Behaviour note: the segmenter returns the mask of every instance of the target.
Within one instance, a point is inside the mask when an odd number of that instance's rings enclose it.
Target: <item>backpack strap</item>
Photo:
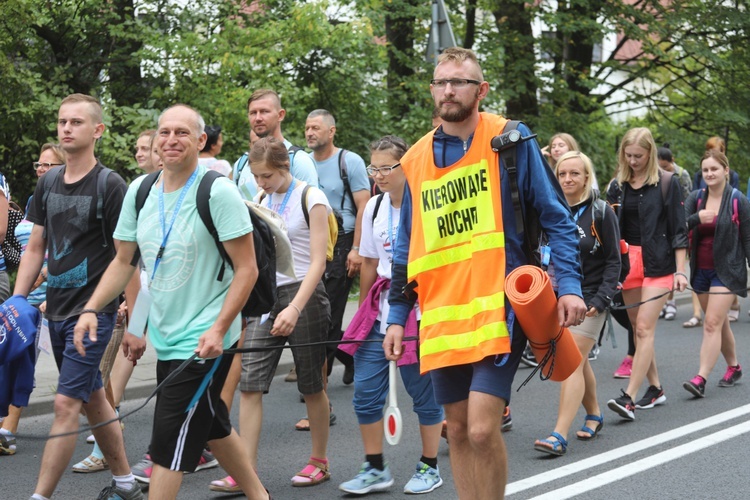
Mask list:
[[[225,176],[215,171],[208,170],[201,180],[197,188],[196,201],[197,210],[202,221],[206,228],[213,238],[222,260],[222,264],[219,273],[216,280],[222,282],[227,262],[231,267],[232,263],[219,238],[218,232],[211,217],[209,200],[212,185],[217,178]]]
[[[47,200],[53,186],[54,186],[65,166],[54,167],[42,176],[41,180],[43,188],[42,201],[43,214],[45,222],[43,232],[43,237],[46,241],[47,235],[47,223],[49,222],[47,219]]]
[[[740,226],[739,209],[738,205],[739,203],[739,197],[743,195],[741,193],[737,188],[733,188],[731,197],[732,203],[732,222],[737,225],[738,230]]]
[[[304,151],[304,149],[303,148],[298,146],[292,145],[288,150],[288,151],[290,158],[290,171],[292,167],[293,166],[296,155],[299,151]]]
[[[669,187],[672,179],[675,174],[674,172],[668,172],[660,169],[659,171],[661,192],[662,196],[662,200],[663,204],[666,204],[668,199]]]
[[[523,209],[521,205],[520,192],[518,187],[517,172],[517,151],[515,146],[501,150],[499,157],[509,176],[511,191],[511,197],[514,210],[516,230],[517,234],[523,233],[525,225]],[[506,133],[517,129],[522,122],[517,120],[508,120],[502,132]]]
[[[372,220],[373,225],[384,197],[384,193],[380,193],[377,197],[376,203],[374,209]],[[390,232],[390,227],[389,230]]]
[[[338,155],[338,162],[340,174],[340,177],[344,186],[344,195],[348,194],[351,199],[356,211],[356,206],[353,195],[348,178],[348,174],[345,157],[348,150],[341,148]],[[342,195],[341,205],[341,209],[342,215],[344,208],[344,198]]]
[[[145,177],[139,186],[136,192],[135,204],[136,222],[137,223],[140,212],[145,204],[147,198],[153,185],[155,184],[161,173],[162,172],[158,170],[145,176]],[[140,250],[138,247],[131,262],[131,266],[137,266],[141,256]]]
[[[236,185],[239,186],[239,181],[242,170],[245,168],[249,160],[249,153],[244,153],[238,161],[236,174],[235,172],[233,179]]]
[[[311,185],[305,185],[302,192],[301,196],[302,204],[302,210],[305,221],[309,230],[310,227],[309,214],[307,203],[307,196]]]
[[[700,210],[702,205],[705,192],[705,188],[703,188],[699,190],[696,201],[696,213]]]
[[[106,219],[104,217],[104,200],[106,195],[108,178],[113,171],[107,167],[103,167],[97,174],[97,197],[96,216],[97,220],[101,220],[103,240],[103,247],[106,248],[109,246],[109,241],[112,240],[112,234],[107,229]]]
[[[606,212],[606,202],[597,198],[592,203],[592,217],[591,232],[595,237],[596,241],[592,252],[597,250],[597,248],[603,245],[601,238],[601,234],[603,230],[603,223]]]

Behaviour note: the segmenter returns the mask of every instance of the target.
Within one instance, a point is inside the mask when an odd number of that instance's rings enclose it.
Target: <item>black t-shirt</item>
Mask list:
[[[633,189],[629,184],[625,183],[624,186],[622,213],[623,223],[623,233],[622,237],[628,244],[632,245],[641,246],[641,234],[639,208],[641,195],[645,186],[638,189]]]
[[[75,183],[69,184],[64,183],[64,167],[50,187],[50,191],[46,201],[46,214],[44,204],[44,177],[38,181],[29,211],[28,220],[45,227],[48,258],[47,305],[47,315],[51,320],[59,321],[78,315],[93,293],[107,267],[116,253],[111,238],[117,223],[127,186],[124,180],[114,172],[109,174],[103,203],[102,220],[97,220],[97,175],[104,166],[98,161],[92,171]],[[101,312],[115,312],[119,303],[115,300],[103,308]],[[104,230],[109,237],[104,238]]]

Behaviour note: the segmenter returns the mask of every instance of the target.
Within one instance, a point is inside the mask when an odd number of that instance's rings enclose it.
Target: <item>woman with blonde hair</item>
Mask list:
[[[670,290],[675,289],[682,291],[687,287],[686,252],[688,241],[682,195],[678,177],[659,169],[657,161],[657,147],[648,128],[633,128],[624,135],[618,154],[618,169],[615,181],[610,184],[606,201],[617,207],[621,237],[629,246],[630,271],[622,286],[625,305],[640,305],[627,310],[635,331],[636,348],[627,390],[619,397],[608,401],[608,407],[627,420],[635,420],[635,409],[649,409],[666,401],[657,370],[654,341],[657,320]],[[638,391],[645,378],[650,383],[643,398],[635,400]]]
[[[592,188],[594,171],[591,160],[581,152],[568,152],[561,156],[556,163],[555,173],[576,222],[580,236],[579,245],[583,275],[582,290],[588,309],[584,323],[569,328],[582,356],[580,364],[569,378],[561,383],[560,402],[557,420],[554,430],[547,439],[536,440],[534,447],[537,451],[557,456],[565,454],[568,446],[567,435],[581,403],[586,411],[583,427],[575,435],[580,440],[591,440],[597,436],[603,425],[603,419],[596,392],[596,379],[588,358],[588,354],[597,341],[606,317],[604,313],[617,289],[621,268],[619,241],[620,234],[616,217],[612,209],[603,201],[598,199]]]
[[[742,377],[742,371],[736,356],[735,340],[727,314],[733,300],[737,296],[729,292],[734,291],[742,296],[746,297],[747,270],[746,263],[750,261],[750,202],[736,189],[729,186],[729,160],[720,150],[707,150],[701,162],[702,175],[707,187],[693,192],[685,203],[688,227],[692,232],[690,257],[691,285],[698,297],[705,314],[703,339],[700,354],[700,364],[698,374],[682,386],[697,398],[704,397],[707,378],[713,369],[721,351],[728,365],[724,377],[717,383],[721,387],[731,387]]]

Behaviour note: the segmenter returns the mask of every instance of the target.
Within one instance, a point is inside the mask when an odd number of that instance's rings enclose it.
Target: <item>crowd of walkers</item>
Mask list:
[[[179,299],[208,302],[191,305],[197,319],[209,309],[223,329],[223,345],[254,348],[195,371],[218,384],[191,403],[206,430],[199,431],[188,417],[178,426],[169,415],[175,402],[158,402],[151,446],[132,468],[125,463],[122,425],[107,425],[89,436],[94,450],[71,468],[75,473],[90,473],[111,469],[114,478],[99,498],[142,499],[140,482],[169,498],[179,490],[178,473],[222,466],[230,474],[207,485],[211,490],[270,499],[257,476],[264,407],[285,344],[292,346],[294,369],[287,379],[295,382],[308,414],[295,427],[310,432],[310,456],[291,477],[292,487],[312,487],[332,478],[327,452],[330,428],[337,421],[326,392],[334,360],[344,364],[343,384],[354,384],[353,408],[336,410],[357,417],[365,456],[361,468],[338,471],[341,491],[359,495],[390,489],[402,475],[404,494],[429,493],[444,484],[437,458],[441,434],[448,437],[457,491],[460,498],[489,498],[473,466],[488,447],[505,450],[499,432],[510,428],[509,387],[519,362],[536,363],[508,304],[499,304],[496,314],[475,318],[504,288],[475,283],[471,261],[480,257],[457,235],[447,247],[422,217],[426,209],[413,201],[420,189],[475,170],[483,155],[498,156],[478,141],[502,133],[503,118],[477,111],[488,89],[473,54],[456,48],[440,60],[430,87],[436,105],[435,128],[413,147],[392,134],[371,143],[367,159],[334,145],[337,123],[326,109],[309,112],[304,130],[308,152],[285,139],[280,129],[286,112],[276,91],[259,88],[248,98],[249,149],[234,165],[220,158],[223,141],[221,126],[205,126],[198,110],[180,104],[167,109],[154,127],[139,134],[134,152],[138,168],[156,180],[139,202],[141,177],[128,189],[118,174],[108,175],[92,152],[103,131],[99,102],[87,96],[69,95],[58,110],[58,144],[44,144],[33,166],[40,181],[20,223],[12,227],[24,253],[14,291],[47,316],[60,381],[52,433],[78,429],[79,410],[94,424],[115,416],[135,363],[146,347],[143,337],[126,330],[137,300],[153,291],[155,301],[145,334],[156,346],[161,381],[191,352],[212,353],[221,347],[197,330],[187,344],[168,335],[182,311],[160,310],[184,276],[160,277],[157,268],[180,243],[186,263],[205,240],[214,248],[207,234],[192,249],[189,238],[169,237],[174,223],[200,225],[196,210],[200,200],[188,197],[211,169],[223,178],[211,191],[211,214],[230,257],[248,244],[249,224],[227,208],[243,201],[256,203],[282,219],[293,259],[293,272],[277,272],[276,304],[263,317],[225,318],[238,290],[233,276],[255,277],[254,270],[237,264],[218,285],[211,266],[189,279],[206,278],[216,290],[214,300],[180,292]],[[667,399],[658,371],[656,345],[660,319],[675,320],[674,292],[693,291],[693,312],[685,327],[704,327],[696,374],[682,385],[693,397],[702,398],[720,353],[726,362],[725,375],[713,384],[732,388],[743,375],[731,326],[739,315],[738,297],[747,297],[747,265],[750,260],[750,201],[740,190],[721,138],[710,138],[695,176],[676,164],[669,146],[658,147],[649,128],[632,128],[620,141],[614,178],[598,186],[596,166],[571,134],[557,133],[542,150],[534,140],[517,145],[519,164],[543,178],[538,187],[519,179],[524,197],[560,192],[560,203],[537,201],[543,225],[559,219],[569,231],[551,238],[552,256],[543,265],[557,280],[562,326],[569,327],[582,361],[561,385],[556,419],[550,407],[552,431],[532,444],[541,454],[566,455],[576,414],[582,405],[586,415],[574,434],[578,441],[594,440],[605,422],[593,367],[609,311],[628,331],[628,354],[613,374],[628,384],[605,405],[623,420],[635,421],[637,411],[661,406]],[[419,421],[422,450],[414,451],[416,467],[404,475],[392,470],[384,454],[384,407],[389,389],[389,373],[396,364]],[[69,439],[53,451],[48,445],[33,500],[50,498],[76,445]],[[484,249],[502,257],[508,271],[519,265],[520,244],[513,239],[513,206],[504,198],[488,208],[509,242]],[[85,196],[88,239],[61,233],[53,224],[75,197]],[[0,455],[14,455],[24,445],[16,441],[24,400],[12,400],[0,427]],[[341,319],[355,275],[359,280],[359,310],[344,332]],[[12,181],[0,175],[0,228],[8,227]],[[497,322],[497,338],[452,344],[463,328],[474,333]],[[507,466],[503,450],[487,468],[502,497]],[[10,297],[9,264],[0,252],[0,301]],[[240,391],[239,436],[232,429],[228,417],[237,386]],[[71,263],[58,251],[63,243],[79,260],[96,249],[98,263]],[[486,181],[490,193],[506,192],[505,176],[490,175]],[[440,273],[450,271],[456,290],[439,289]],[[68,290],[76,267],[81,295],[74,298]],[[322,342],[342,339],[366,341],[326,348]],[[143,245],[148,231],[159,233],[153,249]],[[228,456],[240,448],[245,459],[227,466]],[[435,328],[448,321],[459,324],[447,335]],[[94,208],[105,184],[104,215]],[[454,269],[471,274],[464,290]],[[98,328],[105,345],[85,339]],[[334,245],[329,231],[332,218],[339,226]],[[406,295],[414,278],[419,299]],[[127,257],[138,263],[131,279]]]

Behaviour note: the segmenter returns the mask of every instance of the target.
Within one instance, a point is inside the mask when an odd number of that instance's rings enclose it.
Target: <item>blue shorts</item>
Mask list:
[[[103,387],[101,374],[99,366],[112,334],[116,318],[116,313],[98,313],[97,343],[92,343],[88,336],[84,337],[83,343],[86,353],[85,357],[80,356],[73,343],[74,329],[79,317],[75,316],[62,321],[49,321],[49,328],[51,343],[56,362],[60,373],[58,382],[57,393],[75,399],[88,403],[90,395],[97,390]]]
[[[722,287],[727,288],[719,279],[715,270],[713,269],[697,269],[692,280],[692,288],[697,293],[704,293],[709,291],[711,287]]]
[[[471,364],[454,366],[432,370],[430,373],[437,402],[442,405],[458,402],[468,399],[470,391],[484,393],[496,396],[505,400],[507,406],[510,402],[511,386],[523,352],[525,348],[527,340],[517,321],[515,320],[511,346],[511,353],[506,363],[501,366],[497,366],[503,356],[489,356],[477,362]]]
[[[381,420],[389,389],[389,362],[385,357],[382,345],[384,335],[380,333],[380,322],[376,321],[366,340],[374,340],[378,342],[365,342],[360,345],[354,355],[354,364],[355,368],[353,405],[360,425],[372,424]],[[420,425],[434,425],[442,422],[444,418],[442,408],[435,400],[430,374],[420,375],[419,364],[416,363],[399,367],[401,378],[413,402],[413,410],[418,416]]]

